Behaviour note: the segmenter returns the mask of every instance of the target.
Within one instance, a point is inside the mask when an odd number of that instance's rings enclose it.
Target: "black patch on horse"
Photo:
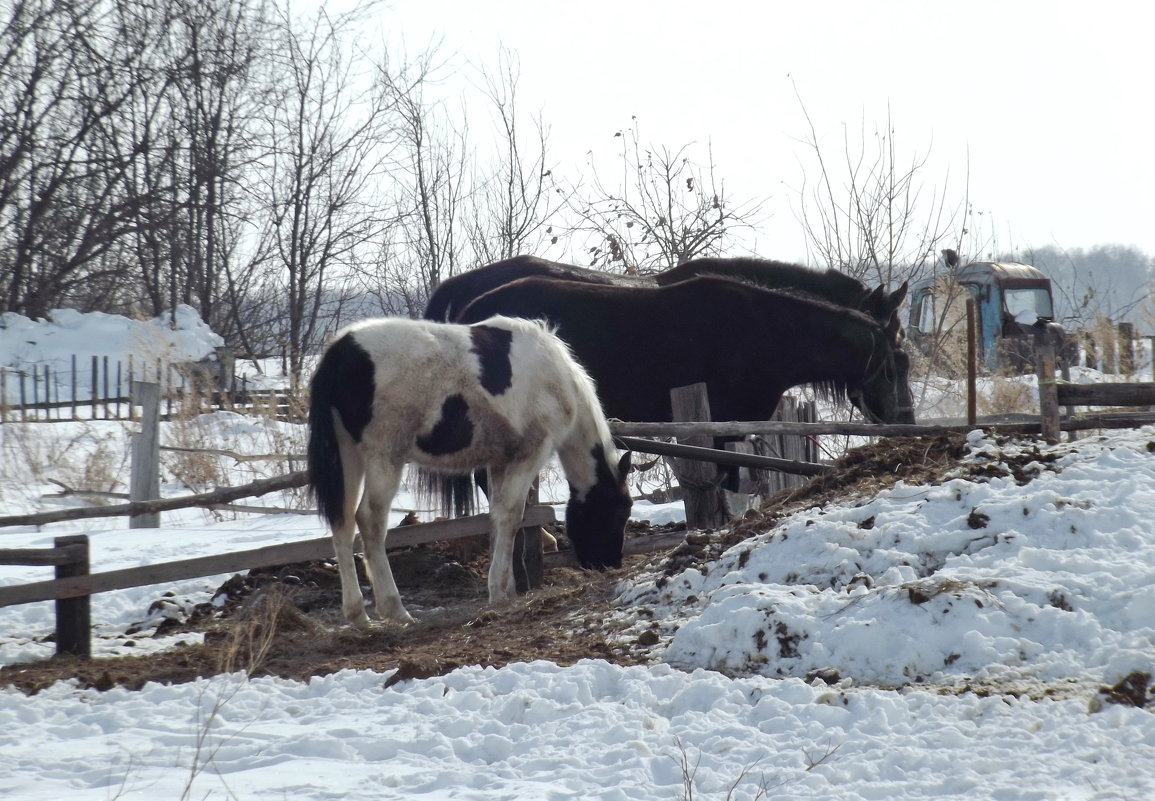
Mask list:
[[[356,442],[360,442],[365,428],[372,418],[375,370],[373,360],[352,334],[346,334],[329,348],[314,381],[314,392],[320,387],[324,387],[330,396],[331,407],[336,409],[345,428]]]
[[[434,456],[451,454],[467,448],[473,441],[473,424],[468,415],[469,405],[461,394],[452,394],[445,399],[442,406],[441,416],[428,435],[419,435],[416,439],[417,446],[427,453]]]
[[[512,386],[512,368],[510,358],[512,332],[505,329],[482,325],[475,325],[470,328],[471,338],[473,342],[472,352],[478,355],[481,368],[480,383],[492,396],[500,395]]]

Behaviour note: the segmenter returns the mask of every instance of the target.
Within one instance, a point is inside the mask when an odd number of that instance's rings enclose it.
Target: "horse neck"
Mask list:
[[[600,415],[600,407],[594,406],[593,410],[583,410],[568,436],[558,447],[558,457],[572,493],[580,497],[599,481],[599,473],[602,468],[612,470],[609,460],[613,446],[608,426]]]
[[[803,381],[808,382],[835,381],[839,383],[854,383],[853,379],[865,377],[874,366],[876,349],[881,334],[873,327],[857,320],[841,318],[836,312],[829,315],[816,315],[813,321],[815,327],[809,332],[804,333],[797,346],[806,356],[791,361],[804,376]],[[839,333],[833,348],[806,348],[805,341],[808,336],[829,338],[831,330]]]

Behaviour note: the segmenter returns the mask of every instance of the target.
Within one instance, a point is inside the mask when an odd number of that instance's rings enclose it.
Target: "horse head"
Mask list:
[[[592,569],[616,568],[621,566],[624,531],[631,509],[632,501],[627,483],[631,456],[629,450],[621,456],[615,470],[611,468],[600,445],[594,448],[596,467],[596,481],[584,494],[577,492],[571,485],[571,496],[566,508],[566,534],[582,567]]]
[[[887,326],[883,326],[883,334],[873,336],[875,346],[868,364],[867,372],[860,386],[848,388],[847,396],[869,421],[880,424],[915,424],[913,397],[909,385],[910,358],[890,334]]]

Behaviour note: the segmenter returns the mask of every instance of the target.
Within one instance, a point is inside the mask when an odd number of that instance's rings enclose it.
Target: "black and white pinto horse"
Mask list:
[[[324,354],[311,383],[308,454],[310,489],[331,529],[341,577],[343,614],[349,622],[363,627],[369,622],[353,563],[354,523],[361,533],[378,618],[397,623],[412,621],[400,598],[385,550],[388,514],[407,462],[450,476],[488,467],[492,526],[489,601],[495,603],[514,597],[513,546],[531,484],[546,460],[556,451],[570,487],[565,530],[583,567],[620,567],[624,529],[632,503],[625,483],[630,454],[618,457],[593,384],[564,343],[539,322],[495,317],[471,326],[392,318],[363,321],[341,330]]]

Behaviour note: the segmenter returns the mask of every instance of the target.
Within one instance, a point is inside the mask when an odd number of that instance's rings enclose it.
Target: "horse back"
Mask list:
[[[523,278],[538,277],[595,284],[612,284],[616,279],[608,274],[525,255],[520,255],[477,268],[444,280],[431,295],[424,314],[424,319],[451,322],[456,320],[463,309],[473,300],[491,290]]]
[[[573,404],[565,401],[566,393],[572,391],[566,380],[565,365],[555,364],[547,332],[540,327],[520,320],[489,319],[475,326],[447,325],[426,321],[383,319],[353,327],[348,333],[373,363],[372,415],[362,427],[361,446],[376,457],[416,463],[435,469],[460,471],[515,458],[572,425]]]
[[[496,314],[547,320],[593,378],[607,416],[630,420],[667,420],[671,416],[669,389],[704,381],[716,386],[743,382],[750,373],[750,363],[772,367],[785,358],[781,337],[771,335],[789,325],[783,311],[801,302],[788,296],[764,297],[775,293],[726,278],[701,277],[666,287],[591,286],[539,278],[522,279],[489,292],[466,307],[461,314],[462,322],[473,322]],[[771,388],[766,392],[733,392],[734,405],[741,404],[743,413],[754,414],[740,398],[749,397],[759,404],[756,410],[768,416],[777,402],[777,379],[767,375],[761,386]]]

